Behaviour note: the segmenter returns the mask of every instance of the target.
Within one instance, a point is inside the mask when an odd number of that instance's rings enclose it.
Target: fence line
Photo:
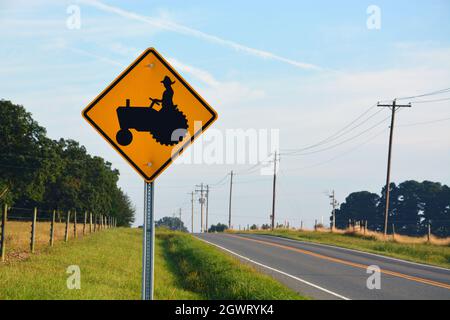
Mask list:
[[[63,222],[61,211],[57,210],[50,211],[48,210],[40,210],[37,208],[21,208],[9,207],[4,203],[1,216],[0,235],[0,261],[4,262],[6,258],[8,242],[8,222],[18,221],[19,222],[30,222],[30,231],[29,250],[31,254],[35,253],[36,233],[37,225],[42,222],[50,222],[50,230],[48,236],[48,246],[53,247],[55,240],[55,224],[58,218],[59,223]],[[85,210],[84,216],[82,233],[84,237],[87,233],[87,221],[89,213],[89,234],[103,230],[117,227],[117,218],[101,214],[94,214]],[[78,222],[77,217],[77,211],[68,210],[65,221],[64,238],[64,242],[68,242],[70,237],[69,230],[72,216],[73,230],[73,237],[75,240],[78,236],[77,226]],[[13,209],[17,211],[18,215],[14,215]],[[43,214],[45,217],[39,217],[39,214]],[[28,212],[28,218],[26,215]],[[31,218],[29,215],[31,212]]]

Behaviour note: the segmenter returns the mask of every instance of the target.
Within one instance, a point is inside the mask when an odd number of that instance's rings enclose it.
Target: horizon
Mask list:
[[[119,185],[130,197],[136,208],[136,226],[143,224],[143,181],[81,117],[81,111],[147,47],[155,47],[219,114],[219,119],[188,151],[192,154],[199,148],[206,149],[220,134],[226,142],[228,130],[249,130],[258,134],[278,129],[281,157],[277,185],[277,222],[299,226],[301,221],[310,228],[316,219],[327,222],[331,211],[327,194],[334,189],[341,204],[350,193],[363,190],[379,194],[385,183],[390,111],[375,107],[377,102],[406,97],[401,103],[412,103],[412,108],[398,114],[394,136],[392,182],[398,183],[408,180],[441,182],[450,185],[449,163],[450,129],[449,92],[420,97],[450,87],[450,22],[450,3],[443,1],[424,3],[377,1],[379,17],[369,1],[349,1],[349,5],[328,7],[323,3],[287,3],[289,8],[261,5],[226,3],[187,4],[181,1],[145,3],[133,1],[123,4],[113,1],[57,1],[41,0],[30,5],[23,1],[7,1],[0,4],[0,31],[6,42],[1,53],[0,70],[3,74],[1,98],[24,106],[47,132],[50,139],[71,138],[85,146],[89,154],[103,157],[121,172]],[[272,197],[272,175],[260,173],[257,163],[271,154],[267,151],[257,155],[257,162],[245,160],[245,164],[210,164],[200,163],[186,163],[189,153],[183,155],[156,181],[155,202],[156,219],[169,216],[182,207],[184,224],[190,229],[190,193],[200,182],[213,185],[210,195],[210,225],[228,222],[228,173],[234,169],[238,174],[234,185],[233,226],[269,223]],[[197,200],[195,230],[199,229],[199,206]],[[233,24],[228,23],[230,14],[234,17]],[[263,18],[270,14],[270,22]]]

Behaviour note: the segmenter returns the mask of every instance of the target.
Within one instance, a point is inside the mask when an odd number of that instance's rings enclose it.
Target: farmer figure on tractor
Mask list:
[[[174,92],[172,88],[172,86],[175,82],[176,81],[172,82],[171,79],[167,76],[165,76],[161,83],[163,83],[166,89],[163,94],[162,100],[158,99],[154,99],[150,98],[152,102],[150,107],[152,108],[154,104],[160,105],[158,104],[162,103],[162,108],[166,109],[172,109],[175,107],[173,103],[173,98]]]
[[[159,144],[167,146],[173,146],[181,142],[186,135],[189,127],[186,116],[178,108],[173,102],[174,91],[171,86],[175,83],[167,76],[160,82],[165,86],[165,90],[161,99],[154,99],[150,98],[151,102],[150,107],[146,106],[130,106],[130,99],[126,99],[126,106],[119,106],[116,110],[119,122],[120,128],[116,135],[116,141],[122,146],[127,146],[133,141],[133,135],[130,129],[133,129],[139,132],[148,132]],[[161,108],[152,108],[156,104]]]

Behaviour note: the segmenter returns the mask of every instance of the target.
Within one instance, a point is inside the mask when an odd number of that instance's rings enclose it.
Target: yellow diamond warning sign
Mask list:
[[[96,99],[87,106],[83,112],[83,116],[134,168],[147,182],[151,182],[204,131],[217,119],[217,113],[170,65],[155,49],[149,48],[144,52],[103,91]]]

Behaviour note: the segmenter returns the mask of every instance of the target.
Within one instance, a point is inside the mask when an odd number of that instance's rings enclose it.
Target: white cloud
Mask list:
[[[114,13],[126,18],[139,21],[144,22],[156,28],[162,29],[202,39],[206,41],[230,48],[236,51],[245,53],[265,59],[269,59],[279,61],[302,69],[311,70],[321,70],[322,68],[316,65],[311,64],[287,58],[270,52],[249,47],[233,41],[228,40],[173,22],[165,18],[154,18],[143,16],[134,12],[129,11],[94,0],[79,0],[80,2],[97,8],[106,12]]]
[[[208,100],[210,99],[221,105],[229,105],[235,102],[243,101],[250,101],[266,97],[264,91],[252,89],[238,82],[222,82],[218,80],[211,74],[205,70],[185,64],[173,58],[168,58],[169,62],[178,70],[187,74],[207,85],[205,88],[201,89]]]

